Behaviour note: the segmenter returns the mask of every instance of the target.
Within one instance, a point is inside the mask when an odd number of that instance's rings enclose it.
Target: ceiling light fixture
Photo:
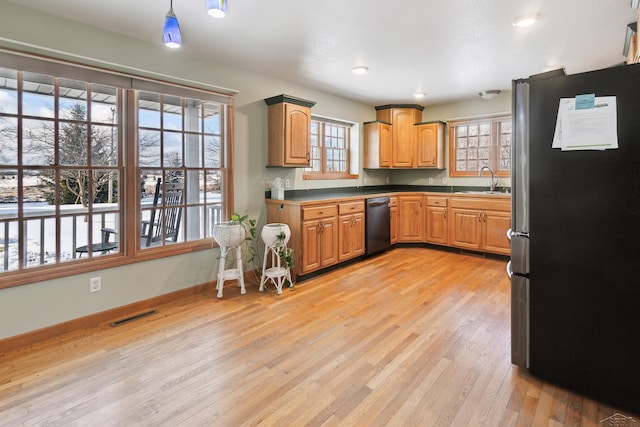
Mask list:
[[[212,16],[217,18],[221,18],[225,17],[227,8],[227,0],[206,0],[206,4],[208,13]]]
[[[166,46],[172,48],[179,48],[181,44],[181,35],[178,20],[172,9],[172,0],[170,2],[170,9],[165,18],[163,33],[164,33],[164,41]]]
[[[360,75],[366,74],[368,72],[369,68],[365,66],[357,66],[352,68],[352,72],[355,74]]]
[[[501,93],[501,90],[486,90],[478,93],[478,95],[482,98],[486,100],[490,100],[494,98]]]
[[[417,92],[412,96],[417,99],[421,99],[425,97],[426,95],[425,93],[421,92]]]
[[[540,15],[536,14],[529,14],[531,15],[526,15],[518,18],[513,21],[512,25],[516,27],[522,28],[531,26],[535,24],[538,20]]]

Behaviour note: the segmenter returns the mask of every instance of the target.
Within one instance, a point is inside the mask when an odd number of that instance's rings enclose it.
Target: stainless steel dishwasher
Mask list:
[[[387,250],[390,246],[390,197],[377,197],[366,199],[365,224],[365,255],[367,256]]]

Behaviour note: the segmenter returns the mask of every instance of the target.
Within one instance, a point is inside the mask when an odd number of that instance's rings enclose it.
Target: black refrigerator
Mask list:
[[[626,411],[640,415],[640,330],[640,277],[640,65],[621,65],[605,69],[566,76],[562,70],[513,81],[512,178],[512,201],[511,258],[507,269],[511,277],[512,335],[512,363],[528,369],[532,375]],[[615,97],[615,130],[618,148],[600,149],[585,145],[585,149],[567,150],[552,147],[559,135],[556,131],[561,99],[578,108],[593,108],[594,96],[596,108],[601,97]],[[600,135],[600,124],[588,118],[578,125],[592,144],[595,135]],[[581,134],[572,130],[572,136]]]

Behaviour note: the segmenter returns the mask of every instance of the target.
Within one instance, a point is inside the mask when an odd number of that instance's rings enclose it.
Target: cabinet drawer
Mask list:
[[[491,196],[486,197],[470,198],[451,198],[450,207],[455,208],[483,210],[502,211],[509,212],[511,209],[511,200],[506,198],[495,198]]]
[[[437,196],[427,196],[427,205],[429,206],[433,206],[446,207],[448,198],[447,197]]]
[[[302,214],[303,220],[310,220],[337,216],[338,212],[338,208],[337,205],[322,205],[324,206],[303,207]]]
[[[339,204],[339,214],[341,215],[364,212],[364,202],[360,201],[356,202],[342,203]]]

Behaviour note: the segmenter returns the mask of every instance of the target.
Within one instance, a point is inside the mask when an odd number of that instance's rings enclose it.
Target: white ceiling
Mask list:
[[[489,89],[510,90],[512,79],[524,77],[561,65],[569,74],[611,66],[625,61],[622,54],[627,25],[637,19],[637,10],[631,8],[628,0],[371,0],[230,0],[227,16],[222,19],[211,18],[205,11],[205,0],[174,0],[173,7],[181,26],[183,50],[189,53],[374,105],[393,103],[416,103],[427,106],[477,96],[479,91]],[[7,0],[14,3],[140,39],[162,44],[163,19],[169,8],[169,0],[117,0],[99,1],[77,0]],[[511,26],[514,18],[531,13],[538,13],[541,19],[534,27],[522,29]],[[357,65],[366,65],[371,69],[365,76],[356,76],[350,70]],[[417,101],[411,96],[418,91],[427,93],[426,99]]]

